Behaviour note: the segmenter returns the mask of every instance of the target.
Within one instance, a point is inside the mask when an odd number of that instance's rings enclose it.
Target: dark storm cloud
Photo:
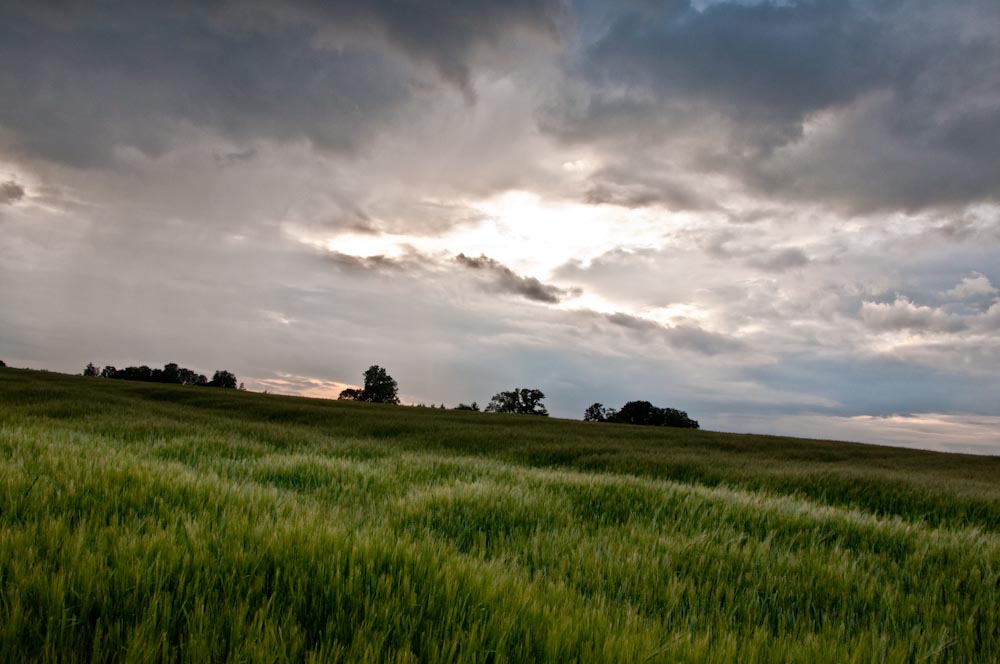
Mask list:
[[[630,152],[667,151],[696,169],[727,174],[767,195],[835,202],[853,211],[886,208],[912,209],[1000,197],[1000,105],[995,94],[1000,85],[1000,43],[991,27],[1000,24],[1000,4],[974,0],[943,4],[924,0],[758,3],[716,2],[699,11],[689,2],[679,1],[625,5],[604,25],[589,24],[576,71],[586,90],[568,94],[543,117],[544,127],[571,140],[604,143],[616,135]],[[823,113],[831,113],[824,134],[804,135],[805,124]],[[633,181],[647,187],[642,170],[633,170]],[[631,186],[618,178],[619,188]]]
[[[534,31],[556,40],[560,24],[566,19],[567,11],[562,0],[481,0],[471,3],[376,0],[297,0],[273,11],[291,16],[295,15],[340,33],[346,29],[374,33],[411,57],[428,63],[445,79],[456,85],[469,97],[473,96],[469,61],[480,46],[496,44],[506,32],[520,29]]]
[[[353,151],[391,118],[394,110],[414,93],[415,80],[407,58],[427,63],[467,95],[472,95],[468,62],[479,46],[497,44],[508,31],[523,28],[554,35],[560,6],[552,2],[485,2],[469,5],[345,1],[284,4],[176,3],[9,3],[0,10],[0,50],[4,64],[0,73],[0,138],[7,132],[20,152],[78,166],[106,163],[116,147],[131,147],[153,156],[169,150],[188,126],[209,129],[237,142],[271,139],[282,141],[307,140],[324,150]],[[250,146],[229,155],[253,157]]]
[[[678,97],[691,101],[704,101],[720,112],[773,123],[776,137],[795,130],[795,125],[804,113],[848,99],[873,86],[888,63],[871,60],[878,36],[878,25],[850,2],[799,2],[779,6],[768,2],[754,4],[718,3],[699,11],[686,2],[659,3],[658,9],[623,13],[587,53],[590,76],[600,83],[625,83],[663,98]]]
[[[235,141],[307,139],[319,147],[334,150],[350,150],[405,93],[402,74],[377,54],[356,52],[319,52],[309,47],[307,35],[292,33],[283,38],[252,32],[234,33],[217,29],[197,15],[151,5],[120,7],[120,15],[107,16],[95,9],[89,22],[80,18],[57,28],[29,13],[0,12],[0,41],[5,47],[5,65],[0,76],[0,96],[18,101],[0,106],[0,126],[14,133],[15,148],[32,155],[81,167],[108,162],[116,147],[131,147],[154,157],[172,148],[187,125],[211,129]]]
[[[477,258],[460,254],[454,259],[460,264],[467,268],[485,273],[490,275],[489,287],[497,291],[518,295],[533,301],[551,304],[559,303],[564,298],[578,293],[578,291],[560,288],[550,284],[543,283],[536,278],[519,275],[506,266],[493,259],[483,255]]]
[[[22,199],[25,195],[24,187],[12,180],[0,183],[0,205],[8,204],[12,204]]]

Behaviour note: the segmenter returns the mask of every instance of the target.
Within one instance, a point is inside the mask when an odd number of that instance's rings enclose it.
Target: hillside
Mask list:
[[[853,444],[350,403],[0,369],[0,661],[40,658],[73,661],[214,659],[356,661],[991,661],[1000,654],[1000,459]]]

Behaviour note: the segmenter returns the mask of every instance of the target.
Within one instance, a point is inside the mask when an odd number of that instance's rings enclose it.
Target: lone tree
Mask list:
[[[88,363],[84,370],[82,375],[88,377],[96,377],[100,376],[100,370],[92,363]]]
[[[214,374],[212,380],[207,383],[208,387],[214,387],[229,388],[236,389],[238,383],[235,375],[229,371],[223,370],[217,370]]]
[[[397,382],[389,375],[385,369],[377,365],[372,365],[364,373],[364,389],[349,388],[342,391],[339,396],[338,400],[350,400],[376,403],[399,404]]]
[[[661,426],[696,429],[700,428],[698,422],[689,418],[686,412],[670,408],[661,408],[654,406],[649,401],[632,401],[625,404],[619,411],[608,414],[606,421],[610,422],[654,426]]]
[[[521,414],[548,416],[548,412],[540,401],[546,397],[539,389],[519,388],[513,390],[501,392],[493,396],[490,402],[485,408],[485,412]]]

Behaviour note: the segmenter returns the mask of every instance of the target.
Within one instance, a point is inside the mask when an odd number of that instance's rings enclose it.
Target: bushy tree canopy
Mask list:
[[[224,370],[216,370],[212,379],[207,385],[211,387],[231,388],[233,389],[237,388],[238,382],[236,376],[231,372]]]
[[[510,391],[505,391],[495,394],[485,409],[486,412],[521,414],[548,416],[547,408],[540,401],[546,397],[539,389],[516,388]]]
[[[585,410],[583,419],[586,421],[603,422],[607,421],[609,413],[613,415],[614,411],[606,408],[600,402],[596,402]]]
[[[338,400],[350,400],[377,403],[399,404],[397,382],[389,375],[385,369],[377,365],[373,365],[364,372],[364,389],[349,388],[342,391],[339,396]]]
[[[187,368],[181,367],[175,363],[168,363],[161,369],[152,369],[148,366],[128,367],[119,370],[114,365],[108,365],[98,372],[97,367],[91,363],[86,368],[83,375],[126,380],[200,386],[227,387],[235,388],[237,384],[236,376],[230,372],[223,370],[216,371],[211,383],[205,376]]]
[[[686,412],[671,408],[661,408],[654,406],[649,401],[632,401],[627,403],[618,411],[607,411],[606,421],[610,422],[654,426],[660,426],[699,429],[698,422],[689,418]]]

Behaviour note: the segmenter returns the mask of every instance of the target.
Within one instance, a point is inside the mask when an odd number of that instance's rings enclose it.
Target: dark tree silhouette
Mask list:
[[[699,429],[698,422],[689,418],[686,412],[681,411],[671,408],[659,408],[646,401],[632,401],[625,404],[622,409],[606,417],[608,422],[655,426],[660,426]]]
[[[158,376],[159,382],[180,384],[179,366],[175,363],[169,363],[163,366],[165,367],[159,372]]]
[[[368,402],[395,404],[399,403],[397,382],[389,375],[385,369],[377,365],[373,365],[364,372],[364,386],[361,399]]]
[[[501,392],[495,395],[485,409],[486,412],[521,414],[548,416],[548,412],[540,401],[546,397],[540,390],[525,388],[515,388],[514,390]]]
[[[205,375],[199,374],[189,369],[181,367],[177,371],[176,377],[178,383],[183,385],[208,386],[208,380]]]
[[[175,363],[168,363],[161,369],[151,369],[147,366],[137,367],[129,367],[120,370],[112,365],[105,366],[100,372],[101,377],[125,380],[132,380],[185,385],[205,386],[210,383],[205,376],[189,369],[180,367]],[[230,375],[235,381],[235,377],[227,372],[223,372]],[[95,374],[89,374],[85,371],[84,375],[99,375]],[[88,369],[93,366],[88,364]],[[92,370],[97,371],[96,366]]]
[[[208,386],[211,387],[231,388],[233,389],[237,388],[238,382],[236,376],[231,372],[224,370],[217,370],[214,374],[212,380],[208,382]]]
[[[596,402],[585,410],[583,419],[584,421],[603,422],[607,422],[609,417],[615,414],[615,410],[605,408],[602,403]]]
[[[377,365],[372,365],[364,373],[364,389],[349,388],[342,391],[339,396],[338,400],[351,400],[375,403],[398,404],[398,383],[389,375],[385,369]]]
[[[4,368],[7,366],[6,363],[1,360],[0,361],[0,368]]]
[[[96,377],[100,376],[100,372],[98,368],[92,363],[88,363],[83,372],[82,375],[88,377]]]
[[[461,403],[456,406],[455,410],[477,411],[477,413],[480,409],[477,402],[473,401],[471,405]]]
[[[342,391],[338,396],[338,400],[361,401],[363,393],[361,389],[347,388]]]

